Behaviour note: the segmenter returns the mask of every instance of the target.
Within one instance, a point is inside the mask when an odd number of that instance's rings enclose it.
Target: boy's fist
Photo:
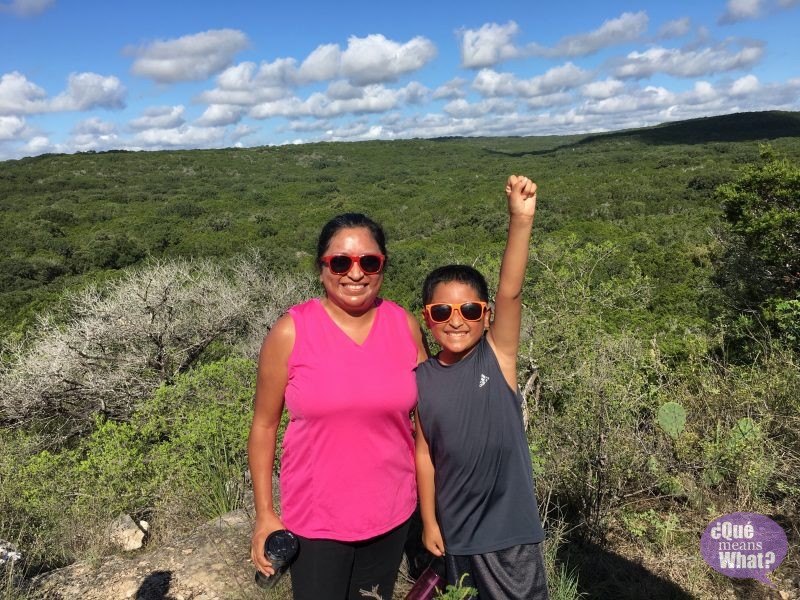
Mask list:
[[[515,215],[515,214],[533,216],[535,212],[537,186],[535,182],[524,176],[510,175],[507,181],[505,189],[508,198],[510,214]]]

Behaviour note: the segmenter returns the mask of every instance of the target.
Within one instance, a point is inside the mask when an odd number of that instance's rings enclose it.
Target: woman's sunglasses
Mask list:
[[[365,254],[358,256],[339,254],[320,257],[321,262],[328,267],[331,272],[336,275],[345,275],[350,271],[354,263],[358,263],[359,267],[364,274],[369,275],[377,274],[381,272],[385,260],[385,256],[381,254]]]
[[[488,303],[481,301],[472,301],[459,304],[439,303],[424,305],[431,320],[436,323],[443,323],[450,320],[454,310],[457,310],[463,319],[469,321],[479,321],[483,316]]]

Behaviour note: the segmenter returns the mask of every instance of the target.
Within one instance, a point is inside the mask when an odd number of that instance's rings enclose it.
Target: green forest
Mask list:
[[[530,176],[540,187],[523,302],[523,331],[518,370],[541,509],[548,535],[551,598],[772,598],[775,591],[761,582],[724,577],[707,566],[698,552],[700,535],[713,518],[730,512],[758,512],[778,522],[796,549],[800,536],[800,113],[770,112],[729,115],[600,134],[562,136],[422,139],[160,152],[92,152],[0,162],[0,427],[0,539],[12,542],[23,558],[0,564],[0,600],[35,598],[24,579],[80,560],[97,560],[108,552],[103,527],[122,512],[152,523],[151,545],[165,542],[249,501],[246,450],[258,347],[271,324],[288,306],[322,292],[313,266],[317,234],[328,218],[343,212],[364,212],[384,226],[389,258],[382,295],[420,315],[422,280],[433,267],[454,262],[473,264],[495,285],[508,221],[503,187],[509,173]],[[780,590],[798,580],[800,559],[793,551],[770,577]]]

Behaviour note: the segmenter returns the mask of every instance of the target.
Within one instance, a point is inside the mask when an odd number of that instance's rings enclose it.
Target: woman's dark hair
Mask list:
[[[364,228],[368,230],[380,249],[381,253],[388,257],[386,249],[385,236],[384,232],[380,225],[365,215],[360,213],[345,213],[332,218],[324,225],[319,235],[317,247],[317,266],[321,271],[323,264],[321,259],[326,253],[331,240],[336,233],[343,229],[354,228]]]
[[[479,300],[488,302],[488,285],[483,275],[476,269],[470,266],[453,264],[440,267],[433,270],[425,279],[422,292],[423,306],[430,303],[437,285],[441,283],[458,282],[468,285],[473,288],[478,295]]]

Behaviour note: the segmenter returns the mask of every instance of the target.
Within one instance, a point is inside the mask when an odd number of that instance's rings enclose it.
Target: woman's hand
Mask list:
[[[440,557],[445,554],[445,547],[438,523],[423,527],[423,533],[422,538],[423,544],[428,551],[435,556]]]
[[[272,565],[266,557],[264,552],[265,542],[268,536],[276,530],[285,529],[277,515],[271,514],[262,519],[257,520],[251,540],[251,559],[256,569],[266,576],[272,576],[275,572]]]

